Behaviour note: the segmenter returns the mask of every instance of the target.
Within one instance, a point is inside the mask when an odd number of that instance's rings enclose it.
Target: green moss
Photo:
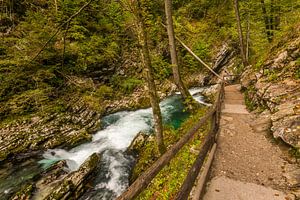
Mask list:
[[[129,79],[125,79],[120,85],[122,90],[123,91],[127,94],[132,93],[134,89],[141,85],[144,82],[140,80],[135,78],[127,78]]]
[[[289,150],[290,155],[291,155],[297,159],[300,159],[300,148],[296,148],[294,147]]]
[[[21,189],[21,190],[16,193],[11,199],[15,199],[24,200],[30,199],[32,195],[32,193],[34,189],[33,185],[29,183],[30,184],[25,184]]]
[[[254,102],[252,98],[251,100],[251,96],[255,93],[255,89],[254,86],[250,86],[244,93],[245,100],[245,104],[248,110],[252,111],[256,109],[257,108],[257,104],[255,103]]]
[[[95,92],[95,96],[96,96],[102,99],[109,99],[113,97],[114,93],[113,89],[110,87],[105,85],[101,85]]]
[[[101,113],[102,112],[104,111],[104,107],[106,106],[103,106],[102,98],[97,97],[90,94],[84,94],[83,97],[82,96],[84,102],[92,109],[97,111]]]
[[[92,139],[92,135],[88,133],[88,131],[84,129],[80,130],[78,134],[74,135],[72,135],[72,137],[67,140],[71,142],[67,142],[72,146],[76,146],[83,143],[84,142],[93,140]]]
[[[299,66],[296,70],[295,73],[295,77],[296,79],[300,79],[300,59],[298,59],[299,61]]]

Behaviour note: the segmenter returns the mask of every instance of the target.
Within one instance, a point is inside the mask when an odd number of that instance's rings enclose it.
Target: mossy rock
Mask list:
[[[67,143],[71,146],[76,146],[88,141],[91,141],[92,139],[92,135],[90,134],[89,133],[86,129],[82,129],[78,131],[73,135],[72,134],[71,138],[69,138],[66,140],[70,142]]]
[[[78,197],[84,192],[83,185],[85,185],[89,180],[97,168],[100,160],[100,156],[96,153],[94,153],[83,163],[77,171],[72,172],[68,175],[61,181],[54,188],[47,197],[43,198],[46,200],[62,200],[69,199],[70,197],[74,198]]]
[[[31,198],[34,187],[32,187],[34,186],[30,183],[25,185],[21,188],[22,189],[15,194],[15,195],[10,198],[10,200],[27,200]]]

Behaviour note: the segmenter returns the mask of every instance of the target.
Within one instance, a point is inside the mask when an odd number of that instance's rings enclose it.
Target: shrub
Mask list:
[[[129,94],[133,92],[135,88],[136,89],[138,86],[142,85],[143,81],[135,78],[127,78],[129,79],[125,79],[120,85],[121,89],[124,93]]]
[[[95,94],[95,96],[100,98],[101,99],[108,99],[113,97],[113,89],[111,87],[104,85],[101,86],[96,90],[94,94]]]

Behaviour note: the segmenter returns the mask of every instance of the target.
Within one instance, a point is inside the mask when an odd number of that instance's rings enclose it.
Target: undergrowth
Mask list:
[[[198,130],[193,139],[185,145],[171,161],[168,165],[163,168],[158,175],[154,178],[150,184],[136,199],[149,199],[153,198],[158,199],[171,199],[177,193],[187,174],[190,168],[195,160],[198,153],[199,146],[201,145],[202,139],[209,127],[209,125],[207,124]],[[164,131],[165,142],[168,148],[182,137],[197,122],[205,113],[206,109],[202,108],[192,115],[182,124],[181,128],[176,130],[170,127],[166,127]],[[133,172],[132,181],[136,178],[149,167],[157,160],[157,153],[154,147],[155,145],[155,141],[150,139],[140,152],[139,158]]]

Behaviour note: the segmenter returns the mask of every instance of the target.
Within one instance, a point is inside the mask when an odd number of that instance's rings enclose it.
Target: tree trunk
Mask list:
[[[250,40],[250,14],[248,10],[247,19],[247,27],[246,42],[246,60],[248,64],[249,62],[249,56]]]
[[[272,39],[273,41],[275,27],[274,20],[275,22],[274,11],[274,0],[271,0],[270,5],[270,14],[269,19],[270,27],[270,31]]]
[[[66,45],[66,39],[70,23],[69,23],[66,25],[66,29],[64,33],[63,40],[63,48],[62,63],[62,68],[64,68],[65,59]]]
[[[182,95],[185,100],[186,100],[192,97],[191,96],[189,92],[185,86],[181,78],[178,62],[178,59],[176,50],[175,39],[173,23],[172,14],[172,1],[170,0],[165,0],[165,10],[167,22],[167,29],[169,41],[170,52],[171,56],[172,68],[173,73],[174,81],[178,89]]]
[[[138,8],[137,10],[138,14],[138,25],[137,29],[139,42],[142,48],[141,51],[141,58],[145,68],[146,75],[149,91],[150,100],[152,108],[153,113],[154,125],[154,131],[155,131],[158,148],[159,151],[161,155],[165,152],[165,147],[163,137],[163,131],[162,118],[161,111],[159,105],[159,100],[157,96],[157,94],[155,82],[153,75],[153,71],[150,56],[148,44],[148,38],[143,16],[141,10],[142,9],[138,0],[137,2]]]
[[[275,10],[276,14],[274,18],[274,26],[275,30],[280,30],[280,29],[279,25],[280,27],[281,16],[280,18],[281,14],[281,4],[280,0],[276,2],[277,6],[276,4],[276,8]]]
[[[270,30],[271,30],[269,18],[267,14],[267,12],[264,0],[261,0],[262,13],[264,18],[264,20],[266,31],[267,38],[269,42],[272,42],[273,36],[272,38],[272,34]]]
[[[245,48],[244,44],[243,35],[241,24],[239,9],[239,7],[238,0],[234,0],[234,6],[235,12],[237,23],[238,32],[239,36],[240,46],[241,53],[244,67],[245,67],[249,64],[248,63],[246,59]]]

